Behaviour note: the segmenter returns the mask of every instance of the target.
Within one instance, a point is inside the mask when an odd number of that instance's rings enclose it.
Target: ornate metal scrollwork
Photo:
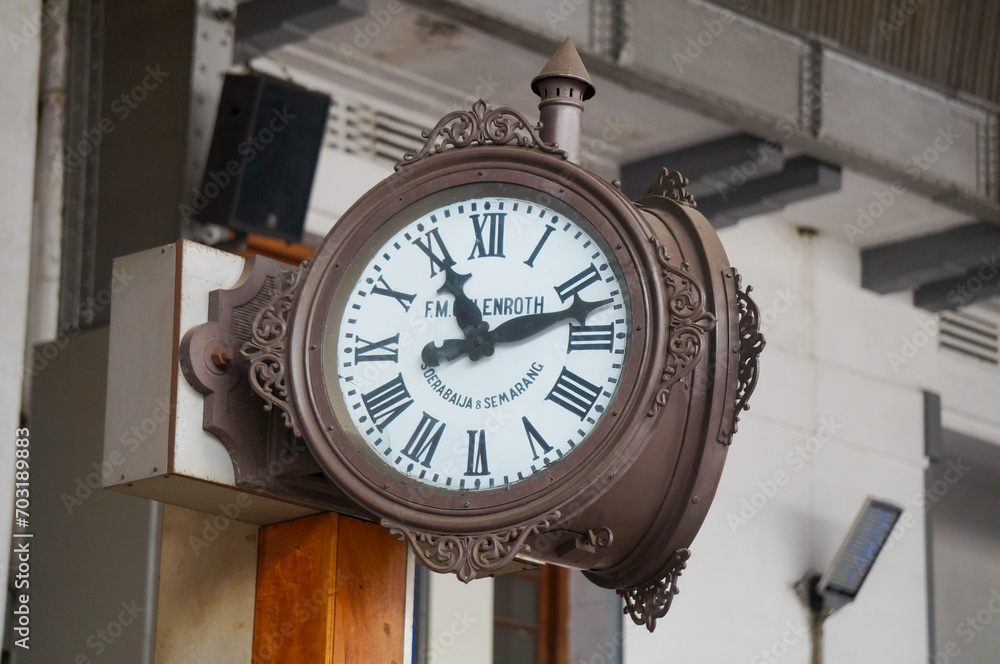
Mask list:
[[[739,351],[738,380],[739,384],[731,429],[734,434],[737,430],[740,412],[749,409],[748,401],[754,390],[757,382],[759,369],[759,356],[765,345],[765,340],[760,330],[760,311],[750,296],[752,286],[747,286],[745,290],[740,290],[741,277],[734,269],[739,318]]]
[[[686,549],[678,549],[673,556],[670,569],[664,577],[642,587],[620,589],[616,592],[625,599],[625,607],[623,613],[629,615],[636,625],[645,625],[649,632],[653,632],[657,620],[665,616],[671,606],[674,596],[680,591],[676,583],[690,556],[690,551]]]
[[[252,390],[266,401],[265,410],[270,412],[275,405],[281,409],[285,426],[291,429],[295,436],[301,437],[301,429],[295,412],[289,401],[289,391],[287,381],[287,357],[286,339],[289,315],[294,302],[295,294],[308,262],[303,262],[300,266],[281,272],[275,280],[275,293],[266,306],[257,313],[253,323],[251,340],[244,343],[240,352],[249,361],[248,374]]]
[[[716,317],[705,309],[706,297],[704,288],[687,270],[688,264],[683,262],[680,269],[672,265],[667,250],[656,237],[651,237],[661,268],[661,272],[667,288],[667,303],[669,315],[668,330],[668,353],[661,377],[661,385],[646,415],[653,416],[667,403],[673,385],[693,370],[706,345],[705,336],[716,326]]]
[[[439,153],[448,148],[461,148],[476,144],[482,145],[493,144],[502,145],[513,144],[519,147],[535,147],[545,152],[566,158],[566,153],[555,145],[544,143],[538,134],[541,125],[531,125],[523,115],[512,108],[504,107],[493,109],[488,102],[481,99],[474,103],[471,111],[459,110],[445,115],[432,130],[421,132],[427,142],[419,149],[405,153],[401,162],[395,165],[396,171],[429,155]]]
[[[680,204],[695,208],[697,205],[692,195],[687,192],[685,188],[689,181],[680,173],[664,167],[660,171],[656,181],[650,185],[644,196],[657,196],[670,199]]]
[[[560,511],[554,511],[535,521],[527,523],[499,532],[474,535],[444,535],[414,530],[402,524],[383,519],[380,524],[390,529],[390,533],[408,541],[418,558],[433,571],[443,573],[455,573],[461,581],[467,583],[476,578],[482,572],[495,572],[511,562],[519,552],[530,552],[530,547],[524,543],[529,536],[549,530],[560,517]]]

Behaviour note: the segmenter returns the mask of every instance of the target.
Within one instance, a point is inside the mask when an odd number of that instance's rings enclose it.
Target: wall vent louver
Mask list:
[[[939,314],[939,347],[947,349],[995,365],[1000,365],[1000,323],[987,318],[964,312],[950,311]]]
[[[350,100],[341,95],[334,95],[331,104],[327,140],[328,147],[348,154],[363,155],[392,165],[401,160],[404,153],[421,147],[425,140],[421,135],[424,127],[386,111],[375,108],[367,104]]]

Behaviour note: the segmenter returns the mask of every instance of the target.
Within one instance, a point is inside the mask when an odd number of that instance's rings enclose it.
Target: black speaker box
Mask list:
[[[311,190],[327,121],[330,98],[326,95],[305,89],[292,83],[255,73],[226,75],[207,161],[200,189],[196,191],[194,203],[198,221],[226,226],[236,230],[262,234],[292,241],[301,240]]]

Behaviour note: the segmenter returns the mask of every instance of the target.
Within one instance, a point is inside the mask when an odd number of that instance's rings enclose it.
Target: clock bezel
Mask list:
[[[340,218],[317,252],[303,280],[290,321],[289,389],[307,444],[324,472],[352,498],[375,515],[418,525],[434,532],[472,532],[504,528],[555,510],[573,500],[575,510],[598,498],[614,481],[604,477],[605,467],[623,473],[648,442],[638,432],[649,424],[643,414],[652,390],[648,377],[659,372],[642,370],[646,359],[662,357],[662,336],[649,328],[649,321],[657,319],[659,281],[646,278],[652,258],[647,237],[639,231],[645,225],[621,193],[581,167],[536,150],[491,146],[451,150],[405,167],[373,188]],[[480,182],[498,182],[529,187],[566,203],[591,225],[617,261],[630,306],[630,339],[617,391],[598,422],[574,452],[534,476],[506,487],[486,491],[470,489],[450,491],[419,483],[384,464],[371,462],[354,444],[344,427],[354,427],[353,422],[339,422],[325,382],[323,352],[326,327],[340,282],[355,265],[370,261],[375,252],[363,252],[368,239],[405,208],[439,191]]]

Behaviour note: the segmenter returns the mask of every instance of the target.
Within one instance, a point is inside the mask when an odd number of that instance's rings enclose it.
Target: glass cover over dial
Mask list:
[[[498,183],[457,186],[421,200],[392,217],[365,246],[348,272],[328,316],[323,351],[329,397],[342,426],[363,456],[387,465],[413,482],[446,491],[486,491],[506,488],[542,472],[574,452],[604,415],[618,388],[630,339],[628,296],[618,263],[597,230],[570,206],[531,188]]]

